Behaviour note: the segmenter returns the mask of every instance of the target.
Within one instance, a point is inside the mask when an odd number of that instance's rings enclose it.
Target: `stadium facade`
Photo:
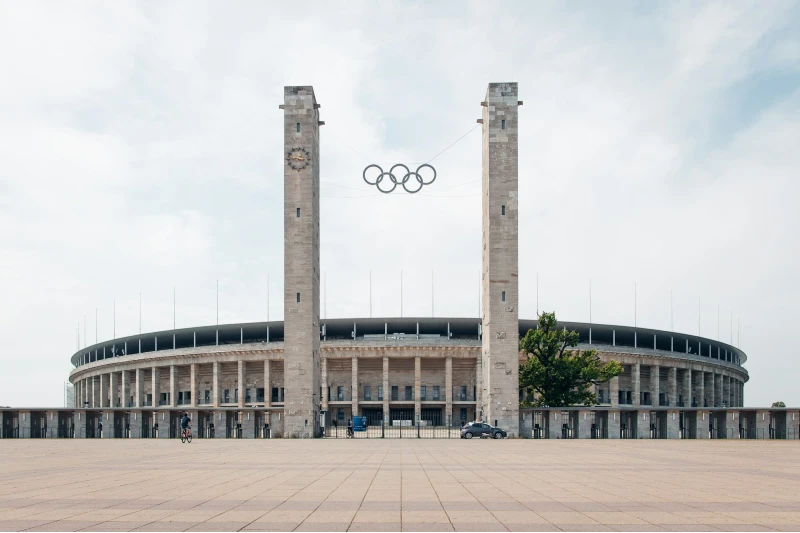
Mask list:
[[[595,388],[599,405],[590,407],[520,409],[519,364],[525,360],[518,347],[519,337],[537,324],[518,317],[518,106],[517,83],[490,83],[482,107],[482,318],[367,318],[320,320],[319,127],[319,106],[312,87],[285,87],[284,110],[284,321],[209,326],[134,335],[89,346],[72,355],[75,407],[70,409],[2,409],[2,437],[43,437],[164,438],[177,436],[180,411],[191,413],[197,436],[219,438],[314,437],[337,434],[336,428],[356,416],[365,416],[372,436],[457,436],[457,428],[466,421],[479,420],[504,428],[510,436],[549,438],[797,438],[800,413],[797,409],[744,409],[745,354],[736,347],[707,338],[646,328],[563,322],[559,325],[580,333],[580,349],[595,349],[602,360],[616,359],[624,365],[624,374]]]

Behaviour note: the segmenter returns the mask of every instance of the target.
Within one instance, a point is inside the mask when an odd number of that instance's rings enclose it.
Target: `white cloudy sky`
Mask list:
[[[82,342],[95,342],[95,309],[99,340],[111,338],[114,300],[117,336],[138,332],[138,292],[143,292],[143,330],[172,328],[172,290],[177,287],[177,327],[215,323],[215,282],[220,279],[220,322],[266,320],[268,277],[271,281],[270,319],[282,318],[282,86],[313,84],[322,107],[322,266],[327,279],[326,317],[367,316],[369,269],[373,272],[373,314],[393,316],[400,314],[399,275],[404,270],[404,315],[430,315],[430,271],[435,271],[437,316],[477,316],[480,261],[480,136],[477,128],[434,161],[440,177],[419,195],[380,196],[360,180],[364,165],[425,162],[475,126],[488,81],[519,81],[520,96],[521,317],[535,317],[537,271],[540,307],[568,320],[588,321],[588,284],[592,278],[594,322],[634,323],[634,283],[638,284],[638,325],[669,329],[672,290],[675,330],[696,333],[708,336],[720,337],[740,339],[750,358],[746,404],[763,405],[779,399],[800,406],[800,364],[797,352],[800,194],[800,3],[769,2],[569,4],[536,2],[347,3],[243,3],[3,2],[0,12],[0,405],[60,405],[79,329]]]

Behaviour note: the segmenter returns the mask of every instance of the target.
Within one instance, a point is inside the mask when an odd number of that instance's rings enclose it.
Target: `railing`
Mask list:
[[[380,424],[367,426],[358,431],[354,429],[350,438],[359,439],[382,438],[402,439],[409,438],[429,438],[448,439],[461,437],[461,426],[438,426],[418,424],[416,425],[390,425]],[[344,439],[348,438],[348,427],[339,425],[326,428],[324,436],[329,438]]]

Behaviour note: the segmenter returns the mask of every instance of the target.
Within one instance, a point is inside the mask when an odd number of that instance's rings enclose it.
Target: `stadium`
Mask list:
[[[537,325],[536,320],[518,318],[518,218],[517,171],[519,102],[516,83],[491,83],[482,104],[483,195],[482,314],[480,318],[386,318],[320,319],[319,213],[319,108],[312,87],[286,87],[284,93],[284,257],[284,321],[204,326],[140,334],[91,345],[71,355],[75,406],[62,409],[2,409],[2,438],[27,437],[100,438],[169,438],[178,436],[180,412],[189,411],[199,438],[307,438],[344,436],[343,425],[358,416],[366,421],[355,437],[423,437],[458,438],[461,424],[477,420],[503,429],[512,438],[797,438],[800,413],[797,409],[744,409],[744,386],[749,378],[746,354],[734,346],[704,337],[644,328],[559,321],[559,326],[579,332],[579,349],[595,349],[602,361],[618,360],[625,373],[596,388],[597,406],[520,409],[525,392],[519,388],[520,336]],[[395,185],[414,178],[393,176],[391,171],[380,175]]]
[[[118,435],[150,436],[157,430],[160,437],[176,436],[179,410],[192,410],[201,436],[261,438],[267,426],[273,437],[284,435],[285,384],[284,325],[280,321],[191,328],[131,336],[94,345],[72,355],[77,404],[95,410],[121,410],[112,430]],[[366,416],[369,425],[427,431],[434,427],[455,427],[481,417],[478,391],[482,390],[481,320],[461,318],[326,319],[321,326],[321,425],[329,436],[354,416]],[[719,412],[741,407],[748,374],[742,366],[747,356],[736,348],[710,339],[641,328],[562,322],[558,325],[580,333],[579,349],[595,349],[602,360],[614,359],[624,364],[625,373],[596,389],[598,405],[588,411],[592,421],[581,425],[581,410],[569,410],[564,423],[550,424],[543,411],[522,412],[522,436],[533,437],[534,426],[560,435],[566,422],[568,436],[586,435],[636,437],[642,429],[649,439],[652,419],[656,436],[668,436],[667,413],[680,410],[675,439],[688,429],[691,417],[698,409]],[[536,320],[520,320],[519,335],[536,326]],[[637,424],[639,411],[647,423]],[[537,418],[536,423],[524,424],[531,417]],[[131,410],[142,413],[132,418]]]

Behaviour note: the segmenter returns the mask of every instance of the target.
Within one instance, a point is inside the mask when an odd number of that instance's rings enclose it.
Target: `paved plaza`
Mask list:
[[[63,531],[266,531],[273,530],[318,531],[565,530],[630,531],[800,530],[800,444],[796,441],[699,441],[367,440],[199,440],[183,445],[177,440],[0,440],[0,531]]]

